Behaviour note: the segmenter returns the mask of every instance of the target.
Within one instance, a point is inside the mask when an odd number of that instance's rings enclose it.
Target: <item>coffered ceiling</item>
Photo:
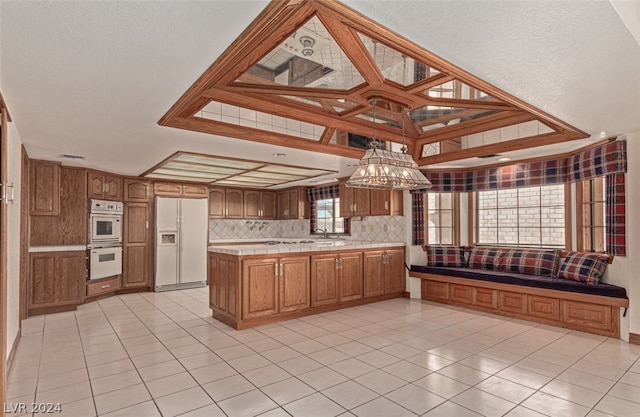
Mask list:
[[[375,126],[377,138],[396,143],[406,143],[415,160],[424,165],[492,154],[507,150],[520,150],[585,138],[589,135],[474,76],[337,2],[310,0],[292,0],[271,3],[174,105],[160,121],[162,125],[349,157],[360,157]],[[498,143],[484,144],[481,135],[498,136]]]

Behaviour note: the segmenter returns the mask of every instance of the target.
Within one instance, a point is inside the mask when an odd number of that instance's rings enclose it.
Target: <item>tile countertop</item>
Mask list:
[[[270,245],[263,243],[256,243],[256,240],[249,240],[247,245],[241,244],[239,240],[228,245],[221,243],[209,242],[208,252],[222,253],[239,256],[304,252],[320,252],[365,249],[371,249],[391,247],[405,247],[405,242],[377,242],[346,240],[328,239],[272,239],[265,241],[289,242]]]

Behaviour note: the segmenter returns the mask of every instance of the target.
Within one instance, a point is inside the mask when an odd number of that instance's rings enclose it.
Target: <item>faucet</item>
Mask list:
[[[323,239],[328,239],[328,233],[327,229],[318,228],[318,232],[319,231],[323,232]]]

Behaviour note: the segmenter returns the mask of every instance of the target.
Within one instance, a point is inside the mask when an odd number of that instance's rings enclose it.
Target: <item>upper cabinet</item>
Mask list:
[[[310,214],[308,198],[306,194],[306,189],[301,188],[288,189],[290,190],[279,191],[277,194],[277,219],[308,219]]]
[[[30,187],[31,191],[30,212],[31,215],[45,215],[56,216],[60,214],[60,163],[34,160],[30,164]]]
[[[209,191],[209,217],[211,218],[242,219],[244,214],[244,191],[239,189],[215,188],[211,188]]]
[[[174,183],[168,182],[154,182],[154,195],[159,196],[189,198],[207,198],[208,194],[208,189],[207,185]]]
[[[89,199],[101,199],[115,201],[122,201],[122,182],[120,177],[116,175],[94,171],[88,171],[88,181],[87,179],[88,189],[87,194]]]
[[[272,220],[276,218],[276,196],[274,192],[265,191],[245,190],[243,195],[244,199],[244,218],[249,219],[263,219]]]
[[[124,194],[124,202],[140,202],[145,203],[150,201],[152,196],[151,183],[150,181],[141,180],[135,179],[125,179],[123,184]]]
[[[398,190],[381,190],[357,188],[351,188],[346,186],[344,180],[339,183],[340,189],[340,216],[346,218],[368,216],[397,215],[403,215],[403,198],[402,191]]]

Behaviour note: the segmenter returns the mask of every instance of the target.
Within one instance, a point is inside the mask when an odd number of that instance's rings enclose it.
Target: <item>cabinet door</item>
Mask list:
[[[180,197],[182,190],[181,185],[176,183],[171,183],[156,182],[154,185],[154,194],[157,196]]]
[[[242,190],[232,189],[227,189],[225,197],[226,199],[226,218],[238,219],[242,219],[244,215],[244,194]]]
[[[405,259],[403,250],[389,250],[385,252],[385,292],[388,293],[400,292],[405,291],[406,281],[405,267],[404,266]]]
[[[226,206],[226,194],[225,189],[221,188],[213,188],[209,190],[209,218],[225,218]]]
[[[261,218],[264,219],[271,220],[276,218],[276,194],[273,192],[261,192]]]
[[[366,216],[370,215],[370,190],[368,189],[356,188],[358,189],[354,189],[354,216]]]
[[[149,181],[144,181],[129,179],[125,179],[123,189],[124,187],[124,202],[149,202],[151,194],[150,189],[151,185]]]
[[[289,219],[289,194],[287,191],[277,192],[276,199],[276,205],[277,219]]]
[[[244,218],[249,219],[256,219],[260,218],[260,192],[256,191],[246,190],[244,193]]]
[[[306,309],[310,307],[310,296],[309,257],[290,257],[285,258],[281,258],[279,264],[279,312],[288,312],[302,310]]]
[[[386,190],[370,190],[370,214],[373,216],[390,215],[390,191]]]
[[[208,275],[209,297],[209,301],[210,307],[214,308],[218,308],[219,282],[221,278],[219,267],[219,261],[220,257],[214,253],[208,253]]]
[[[111,175],[105,175],[104,179],[105,189],[104,198],[107,200],[118,201],[122,201],[122,195],[121,178],[117,176]]]
[[[88,174],[88,198],[93,199],[103,199],[105,187],[104,186],[104,175],[100,173],[89,171]]]
[[[149,243],[148,235],[149,217],[149,203],[130,203],[125,205],[123,218],[124,224],[123,245],[125,246],[133,244],[143,244],[145,245]]]
[[[57,163],[53,163],[41,161],[31,161],[30,166],[30,192],[31,196],[30,201],[30,215],[47,215],[56,216],[60,214],[60,165]]]
[[[276,271],[277,259],[267,259],[263,260],[249,260],[243,261],[242,305],[242,318],[245,319],[257,318],[272,315],[278,313],[278,281]]]
[[[188,198],[206,198],[208,194],[208,190],[207,186],[203,185],[187,184],[182,184],[182,196]]]
[[[385,285],[383,257],[384,251],[371,251],[367,252],[364,252],[364,269],[363,273],[364,277],[364,297],[367,298],[384,294],[385,290]]]
[[[85,252],[61,252],[56,255],[56,272],[54,284],[56,295],[56,305],[79,304],[83,301],[86,285],[86,271]]]
[[[123,249],[123,279],[122,288],[148,287],[149,285],[150,247],[145,245],[146,246],[125,246]]]
[[[56,271],[55,264],[55,253],[29,253],[30,262],[29,307],[43,307],[55,304],[55,291],[54,287]]]
[[[362,253],[355,253],[351,254],[341,254],[339,259],[340,279],[340,301],[345,301],[361,299],[363,298],[363,278]]]
[[[332,255],[319,255],[311,257],[311,306],[316,307],[338,303],[339,299],[338,266],[338,260],[336,256]]]
[[[340,217],[349,218],[353,217],[354,199],[354,189],[346,186],[344,182],[339,182],[340,207]]]
[[[226,312],[235,318],[238,316],[238,296],[239,274],[239,261],[235,258],[229,257],[225,257],[223,262],[222,260],[220,270],[227,279],[226,284],[226,304],[227,302]]]
[[[403,191],[390,191],[390,215],[399,216],[404,215],[403,204]]]

